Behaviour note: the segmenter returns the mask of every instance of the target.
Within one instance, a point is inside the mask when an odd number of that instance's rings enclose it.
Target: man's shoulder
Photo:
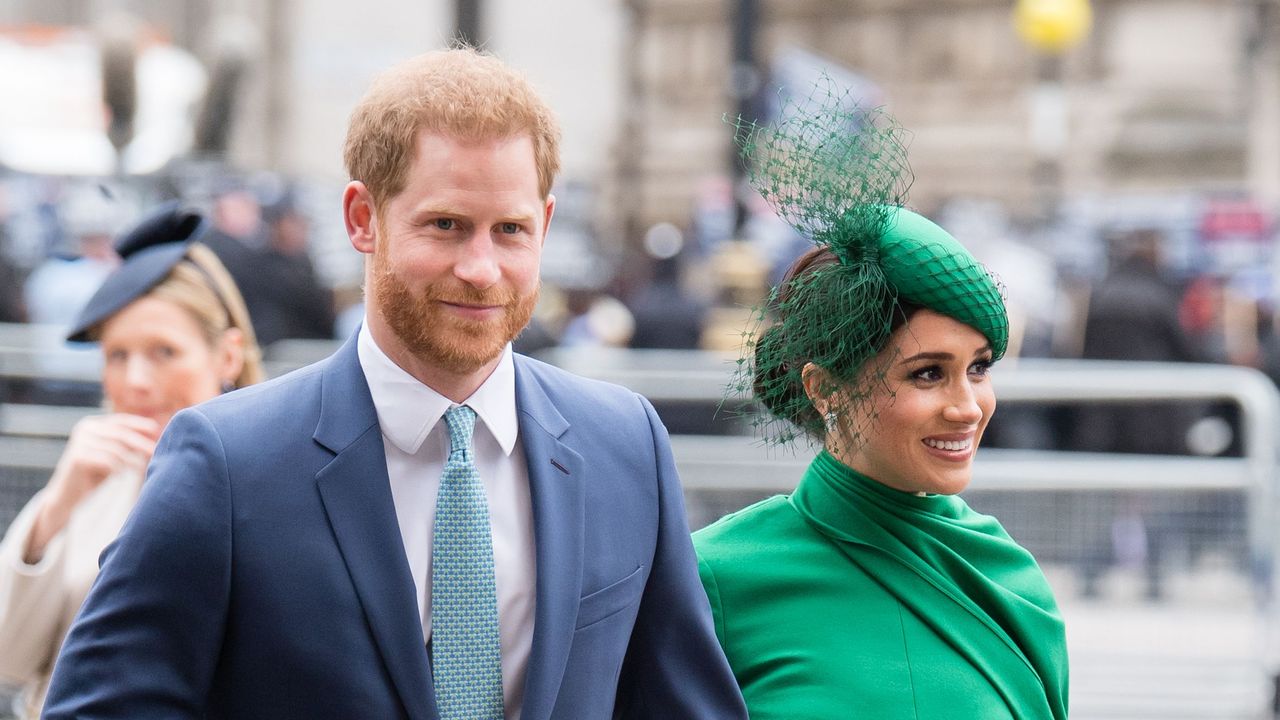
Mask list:
[[[586,403],[594,404],[619,402],[634,406],[638,396],[634,391],[617,384],[581,376],[545,362],[517,353],[514,357],[518,372],[537,382],[548,395],[556,399],[567,397],[582,398]]]
[[[535,419],[548,417],[545,410],[538,407],[544,402],[554,408],[554,412],[579,431],[596,435],[602,432],[616,438],[633,438],[652,433],[654,424],[646,400],[635,392],[623,386],[577,375],[552,365],[516,354],[517,380],[517,411],[532,415]]]

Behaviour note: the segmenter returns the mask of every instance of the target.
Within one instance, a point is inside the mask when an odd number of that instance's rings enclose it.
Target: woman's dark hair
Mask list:
[[[770,302],[774,324],[762,333],[756,342],[752,383],[755,394],[773,415],[788,421],[820,438],[825,432],[823,420],[806,395],[801,372],[806,363],[813,362],[825,368],[838,380],[853,381],[869,358],[865,356],[848,357],[837,349],[849,346],[842,338],[816,336],[807,353],[784,357],[779,351],[779,344],[787,341],[784,335],[792,325],[788,319],[797,315],[809,317],[824,310],[810,306],[832,296],[829,292],[814,292],[816,275],[823,274],[822,283],[840,282],[840,261],[828,246],[823,245],[811,248],[792,263]],[[870,346],[877,352],[885,346],[891,333],[904,325],[922,307],[887,295],[879,301],[888,306],[880,310],[893,318],[888,335],[873,339]],[[799,344],[791,340],[787,345],[794,347]],[[839,308],[830,308],[830,312],[839,312]]]

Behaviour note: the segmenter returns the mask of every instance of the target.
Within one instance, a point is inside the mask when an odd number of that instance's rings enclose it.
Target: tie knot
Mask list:
[[[476,414],[472,409],[464,405],[450,407],[446,412],[444,418],[448,426],[450,434],[450,457],[456,456],[460,453],[466,453],[471,450]]]

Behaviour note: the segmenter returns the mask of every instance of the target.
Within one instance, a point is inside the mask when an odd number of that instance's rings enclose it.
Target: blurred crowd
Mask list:
[[[1012,356],[1225,363],[1254,367],[1280,382],[1280,351],[1269,218],[1261,217],[1247,239],[1219,238],[1207,214],[1198,227],[1182,220],[1103,223],[1076,229],[1069,243],[1039,228],[1019,229],[992,204],[956,201],[930,212],[969,244],[1006,286],[1014,329]],[[214,226],[206,239],[242,289],[263,348],[285,339],[342,340],[362,318],[359,260],[342,251],[346,241],[336,214],[338,189],[272,176],[241,176],[219,168],[196,168],[183,174],[122,186],[117,181],[13,174],[0,178],[0,321],[64,325],[116,264],[111,237],[149,204],[179,196],[209,211]],[[558,346],[700,349],[735,353],[743,330],[783,270],[807,243],[759,202],[736,207],[723,184],[711,183],[685,223],[657,223],[630,243],[605,238],[587,223],[558,217],[547,243],[572,242],[574,255],[587,254],[594,261],[573,269],[553,267],[566,253],[547,252],[543,293],[533,324],[517,341],[522,351],[532,353]],[[1075,437],[1077,443],[1098,449],[1153,450],[1153,433],[1091,424],[1093,437]]]
[[[1280,384],[1280,350],[1271,219],[1247,205],[1204,204],[1175,213],[1039,227],[1018,226],[1011,213],[992,203],[958,200],[923,211],[953,231],[999,279],[1007,295],[1011,323],[1009,363],[1032,357],[1229,364],[1255,368]],[[116,234],[161,200],[180,198],[207,212],[212,227],[203,237],[241,289],[267,361],[281,341],[318,340],[317,358],[353,333],[363,316],[360,258],[350,251],[337,211],[341,187],[267,175],[236,174],[218,166],[193,166],[176,173],[130,180],[9,174],[0,177],[0,322],[66,327],[119,261],[112,244]],[[631,238],[611,237],[590,222],[592,196],[567,187],[547,241],[540,300],[532,322],[514,344],[525,354],[607,348],[702,350],[737,358],[745,329],[759,320],[770,289],[809,243],[756,199],[736,204],[726,181],[714,181],[695,202],[690,218],[641,229]],[[1241,455],[1240,410],[1230,403],[1182,401],[1042,407],[1011,403],[989,427],[983,444],[994,447],[1202,456]],[[1193,513],[1134,493],[1096,511],[1093,521],[1110,531],[1081,544],[1072,559],[1085,597],[1100,593],[1110,567],[1125,566],[1140,572],[1148,598],[1166,593],[1168,556],[1182,546],[1187,563],[1223,542],[1213,532],[1232,538],[1227,520],[1244,516],[1236,496],[1205,497]],[[60,381],[61,363],[97,363],[97,353],[68,354],[57,332],[48,334],[47,377],[27,384],[9,382],[0,401],[93,406],[102,400],[98,384]],[[736,433],[735,426],[696,408],[658,404],[672,433]]]
[[[150,204],[180,195],[162,187],[121,187],[113,183],[45,177],[12,176],[0,182],[0,261],[6,281],[0,303],[0,316],[4,321],[65,325],[119,262],[112,246],[113,237]],[[333,338],[336,308],[333,287],[319,276],[312,258],[310,220],[301,207],[294,188],[278,178],[268,185],[225,177],[214,181],[214,191],[191,201],[207,206],[214,224],[204,241],[213,248],[244,290],[260,336],[266,344],[282,338]]]

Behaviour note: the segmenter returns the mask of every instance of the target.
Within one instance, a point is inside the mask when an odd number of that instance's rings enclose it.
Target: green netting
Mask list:
[[[1007,320],[999,286],[987,272],[948,232],[903,206],[912,178],[906,157],[905,132],[884,110],[859,108],[829,82],[819,83],[807,99],[788,103],[772,126],[737,121],[735,136],[752,185],[785,221],[816,245],[811,264],[774,288],[744,335],[743,354],[728,392],[739,397],[752,392],[764,409],[751,420],[766,443],[788,443],[800,437],[825,439],[829,429],[840,428],[841,439],[859,443],[878,411],[893,401],[894,389],[885,382],[885,370],[894,358],[882,356],[895,326],[913,306],[927,307],[975,327],[989,339],[997,359],[1007,345]],[[809,362],[821,370],[810,378],[811,390],[824,399],[818,409],[804,389],[804,369]]]
[[[894,209],[904,201],[912,179],[907,161],[903,130],[884,110],[856,108],[847,93],[838,93],[830,81],[817,84],[807,99],[787,102],[775,124],[764,126],[737,120],[735,136],[752,185],[785,221],[816,244],[829,246],[844,261],[854,264],[864,259],[859,253],[873,253]],[[818,113],[805,112],[810,107],[822,108]]]

